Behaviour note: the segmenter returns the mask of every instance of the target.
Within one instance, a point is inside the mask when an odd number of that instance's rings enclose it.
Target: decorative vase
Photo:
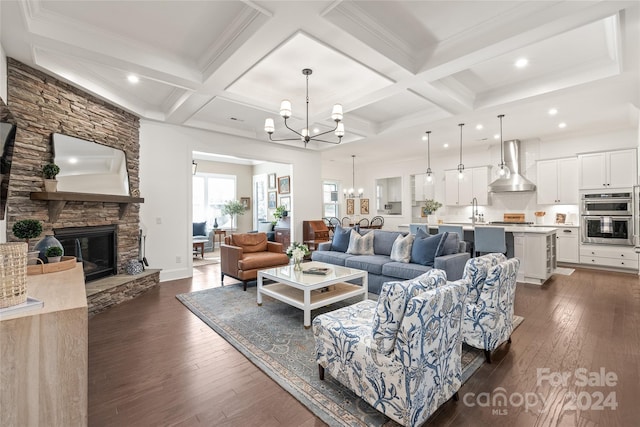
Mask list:
[[[302,271],[302,265],[301,267],[302,259],[294,259],[294,270],[298,271]]]
[[[46,249],[53,246],[61,248],[64,256],[64,249],[60,241],[56,239],[53,235],[47,235],[36,244],[33,249],[34,251],[38,251],[39,253],[38,257],[43,261],[47,258],[45,253]]]
[[[57,192],[57,185],[58,181],[54,179],[44,179],[44,187],[46,192]]]
[[[214,218],[214,222],[213,227],[215,229],[217,229],[219,226],[217,222],[217,218]]]

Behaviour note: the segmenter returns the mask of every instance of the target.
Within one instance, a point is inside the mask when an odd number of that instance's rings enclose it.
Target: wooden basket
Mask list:
[[[27,266],[27,275],[35,275],[44,274],[62,271],[71,269],[75,267],[76,261],[76,257],[72,256],[62,256],[60,262],[43,264],[31,265]]]
[[[27,272],[27,243],[5,243],[0,245],[0,308],[4,308],[23,303],[27,300],[26,280]]]

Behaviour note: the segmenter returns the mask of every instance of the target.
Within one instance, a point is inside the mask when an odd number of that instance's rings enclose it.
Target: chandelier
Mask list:
[[[355,192],[355,188],[354,190],[355,184],[355,155],[352,155],[352,187],[348,190],[344,189],[344,197],[347,198],[356,198],[354,197],[362,198],[363,196],[364,190],[362,187],[357,190],[358,192],[356,196]]]
[[[287,119],[291,118],[292,112],[291,102],[285,99],[281,103],[280,110],[280,114],[284,119],[285,127],[296,134],[304,143],[306,148],[307,144],[312,141],[316,141],[335,144],[339,144],[344,134],[344,124],[342,123],[343,115],[342,104],[334,104],[331,117],[336,123],[335,128],[328,131],[311,136],[309,130],[309,77],[312,73],[312,69],[306,68],[302,70],[302,74],[306,76],[306,127],[299,132],[292,128],[287,123]],[[265,121],[265,130],[269,135],[269,140],[274,142],[285,141],[297,141],[299,138],[272,139],[272,135],[275,130],[274,120],[268,117]],[[338,137],[338,141],[332,141],[321,139],[319,137],[330,133],[333,132]]]

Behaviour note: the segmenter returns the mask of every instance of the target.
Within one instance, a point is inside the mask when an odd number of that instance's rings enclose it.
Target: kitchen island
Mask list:
[[[478,224],[476,225],[504,227],[507,247],[507,257],[518,257],[521,262],[517,278],[518,282],[529,283],[541,285],[552,275],[557,266],[556,247],[556,240],[557,228],[553,227],[530,226],[524,225],[502,225]],[[452,225],[463,226],[464,240],[474,243],[474,225],[470,223],[465,224],[455,223],[438,224],[420,224],[428,226],[430,234],[436,234],[438,229],[439,225]],[[399,226],[401,230],[408,231],[410,227]]]

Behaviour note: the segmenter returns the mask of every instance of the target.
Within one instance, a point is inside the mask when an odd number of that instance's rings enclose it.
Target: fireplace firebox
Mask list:
[[[68,228],[54,229],[55,237],[60,241],[63,246],[65,255],[71,256],[75,256],[79,262],[82,262],[85,276],[85,282],[89,282],[104,277],[117,274],[117,228],[114,224],[105,226],[77,227]]]

